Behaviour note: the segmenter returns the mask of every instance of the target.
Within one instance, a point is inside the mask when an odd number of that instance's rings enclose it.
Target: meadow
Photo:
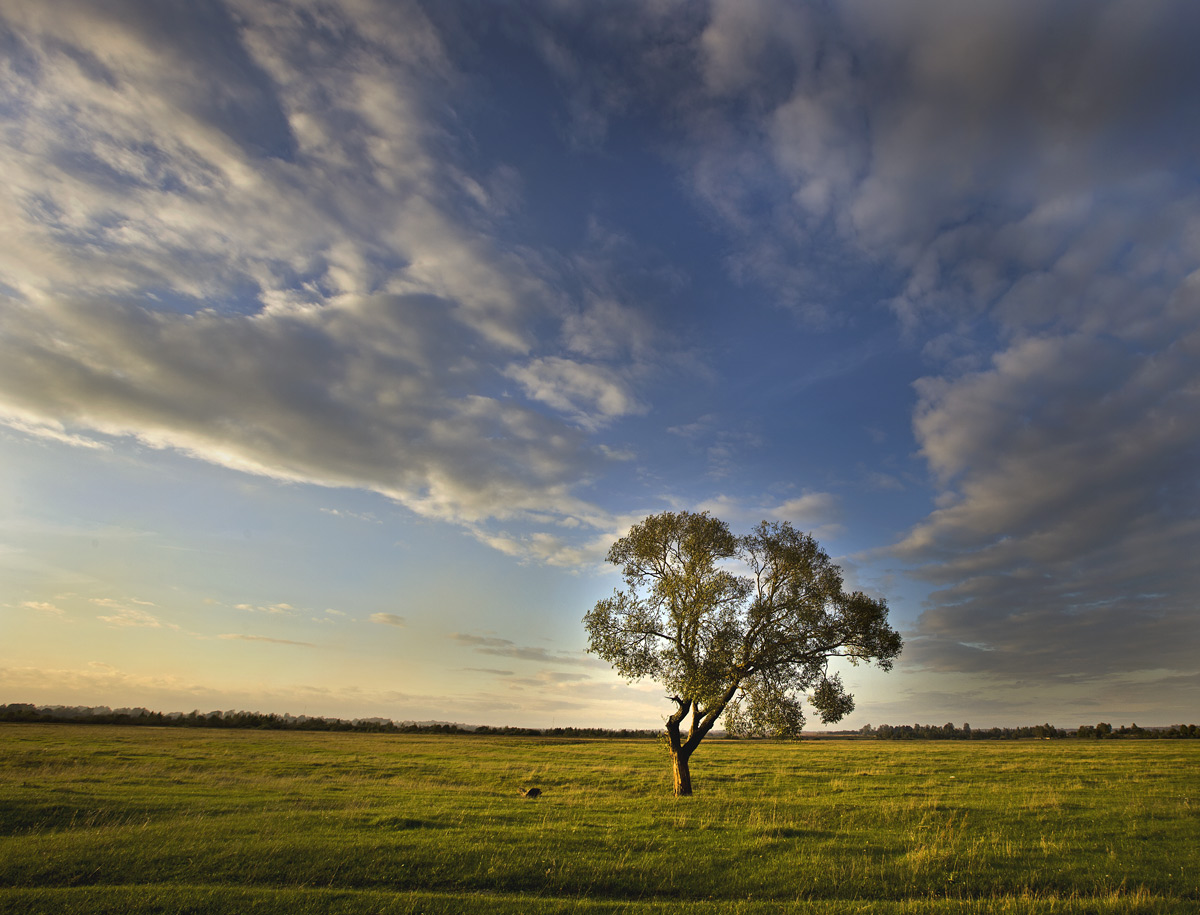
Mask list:
[[[45,913],[553,913],[1035,913],[1200,912],[1200,741],[1079,741],[941,742],[807,741],[793,744],[707,740],[693,759],[694,797],[674,799],[665,749],[654,741],[573,740],[0,724],[0,912]],[[535,784],[545,792],[538,800],[522,799],[517,790]]]

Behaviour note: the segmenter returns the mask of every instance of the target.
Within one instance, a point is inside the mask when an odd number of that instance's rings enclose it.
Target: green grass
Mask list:
[[[358,913],[742,912],[860,913],[1123,913],[1200,911],[1200,741],[911,743],[837,741],[788,744],[707,741],[693,758],[694,798],[674,800],[665,753],[656,743],[125,728],[57,725],[0,725],[0,911],[72,913],[223,912]],[[517,788],[536,783],[546,794],[536,802],[519,798]]]

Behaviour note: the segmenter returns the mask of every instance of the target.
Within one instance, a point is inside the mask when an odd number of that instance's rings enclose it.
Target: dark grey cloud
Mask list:
[[[989,370],[924,383],[915,426],[927,460],[943,482],[942,505],[895,547],[895,554],[920,566],[917,574],[937,585],[911,642],[907,660],[937,669],[1002,671],[1051,679],[1108,676],[1123,670],[1188,670],[1200,645],[1196,598],[1200,575],[1192,558],[1200,545],[1195,469],[1199,461],[1200,333],[1193,333],[1150,353],[1085,335],[1027,340],[998,355]]]

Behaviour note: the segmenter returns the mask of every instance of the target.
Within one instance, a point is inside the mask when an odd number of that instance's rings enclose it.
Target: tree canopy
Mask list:
[[[705,513],[666,512],[647,517],[611,546],[607,559],[622,568],[626,588],[599,602],[584,618],[591,652],[610,662],[618,673],[631,681],[649,677],[663,685],[676,707],[666,721],[677,795],[691,794],[689,756],[723,715],[726,729],[736,735],[798,738],[804,724],[803,702],[806,697],[825,723],[836,722],[853,710],[853,699],[828,663],[838,657],[857,663],[872,661],[887,671],[903,646],[900,636],[888,624],[886,602],[859,592],[845,593],[841,571],[810,535],[796,531],[790,524],[762,522],[746,536],[735,537],[724,522]]]

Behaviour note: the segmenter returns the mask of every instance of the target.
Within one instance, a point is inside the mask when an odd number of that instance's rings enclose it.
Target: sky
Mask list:
[[[1200,86],[1200,7],[1191,0],[744,0],[612,2],[440,0],[0,0],[0,701],[283,713],[526,726],[658,727],[672,707],[654,683],[627,684],[587,651],[582,615],[622,582],[604,554],[632,523],[661,510],[710,511],[740,534],[766,518],[811,532],[843,568],[848,586],[885,598],[906,645],[891,674],[858,666],[842,673],[859,707],[836,727],[907,723],[1163,725],[1200,718]]]

